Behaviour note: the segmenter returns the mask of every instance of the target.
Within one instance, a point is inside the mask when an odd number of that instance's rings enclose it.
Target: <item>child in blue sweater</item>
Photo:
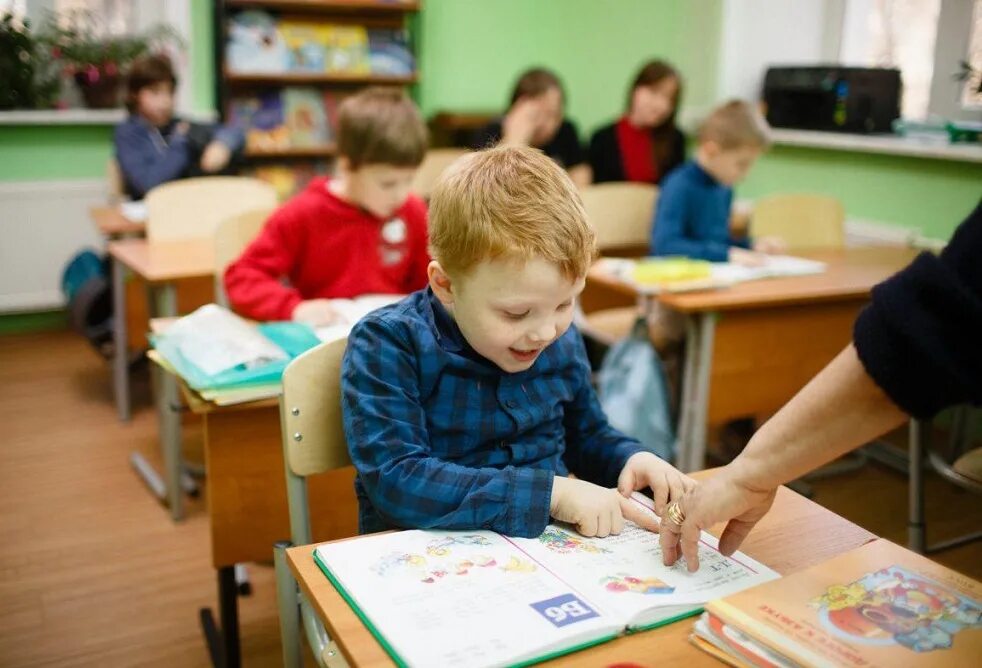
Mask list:
[[[652,255],[681,256],[718,262],[730,261],[745,264],[759,264],[763,259],[761,253],[781,252],[785,246],[779,238],[766,237],[755,240],[732,238],[729,227],[733,197],[733,186],[744,179],[759,156],[769,145],[769,127],[760,114],[747,102],[731,101],[716,109],[700,127],[696,157],[675,170],[663,181],[654,216],[650,251]]]

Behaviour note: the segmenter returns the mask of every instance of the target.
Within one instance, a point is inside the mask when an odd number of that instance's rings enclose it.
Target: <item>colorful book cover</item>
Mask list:
[[[801,572],[709,603],[706,612],[794,663],[816,666],[886,666],[937,667],[977,665],[982,654],[982,584],[882,539]]]
[[[404,30],[373,29],[368,31],[370,68],[373,74],[396,76],[411,76],[415,70],[415,60],[409,46],[408,33]]]
[[[283,90],[283,102],[286,125],[291,145],[297,147],[323,146],[329,142],[332,134],[329,129],[321,92],[315,88],[305,87],[288,87]]]
[[[285,201],[305,188],[310,180],[319,173],[325,171],[324,165],[299,164],[293,165],[275,164],[277,165],[259,165],[252,169],[249,174],[271,185],[275,190],[280,201]]]
[[[229,113],[231,123],[245,131],[247,149],[257,151],[282,149],[290,146],[289,133],[285,124],[283,105],[280,91],[265,91],[258,95],[239,98],[235,98],[231,101]]]
[[[278,73],[286,70],[288,62],[288,51],[273,17],[265,11],[257,10],[247,10],[237,14],[230,19],[227,26],[226,61],[228,69],[233,72],[248,73]]]
[[[279,29],[288,52],[288,67],[289,71],[308,72],[324,72],[326,68],[326,43],[324,25],[308,21],[282,20]]]
[[[370,74],[370,68],[367,30],[363,26],[351,25],[325,25],[324,30],[326,49],[326,71],[341,74]]]

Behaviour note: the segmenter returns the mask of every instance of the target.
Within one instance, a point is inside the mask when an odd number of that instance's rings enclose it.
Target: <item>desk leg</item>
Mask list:
[[[908,532],[908,548],[920,554],[926,554],[926,541],[924,521],[923,490],[923,458],[932,425],[930,420],[924,421],[912,418],[909,422],[908,430],[909,446],[909,509]]]
[[[118,417],[122,422],[130,421],[131,413],[128,359],[126,302],[125,287],[126,267],[118,260],[112,259],[112,273],[114,328],[113,390]]]
[[[687,335],[683,379],[682,404],[680,414],[676,460],[677,466],[684,472],[696,471],[704,467],[705,456],[710,374],[714,339],[716,314],[712,313],[702,313],[690,317],[687,323]]]
[[[212,610],[208,608],[199,609],[199,616],[212,664],[217,668],[239,668],[241,661],[240,654],[237,591],[234,565],[217,569],[221,629],[216,626]]]
[[[175,376],[170,373],[160,373],[160,398],[157,404],[159,413],[161,442],[167,489],[167,501],[171,511],[172,518],[176,521],[183,519],[183,503],[181,479],[182,470],[180,401],[178,384]],[[154,304],[157,317],[173,317],[177,316],[176,289],[171,283],[156,287]]]

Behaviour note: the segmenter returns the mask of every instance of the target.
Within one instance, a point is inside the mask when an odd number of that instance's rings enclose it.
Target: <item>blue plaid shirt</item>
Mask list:
[[[352,330],[342,368],[342,401],[344,429],[350,453],[358,474],[355,485],[359,503],[359,528],[362,534],[390,528],[488,529],[511,536],[533,537],[542,533],[548,521],[554,475],[573,473],[579,477],[612,488],[628,457],[642,450],[641,446],[609,425],[590,383],[590,371],[581,337],[574,326],[542,353],[529,370],[509,374],[475,352],[463,337],[454,320],[428,288],[367,316]]]

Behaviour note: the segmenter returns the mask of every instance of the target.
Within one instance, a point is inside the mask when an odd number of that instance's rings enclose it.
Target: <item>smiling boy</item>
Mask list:
[[[352,331],[342,369],[342,403],[345,434],[357,472],[356,489],[360,505],[359,527],[362,534],[392,528],[490,529],[510,536],[538,536],[551,518],[573,524],[586,536],[619,533],[625,518],[653,527],[627,498],[633,490],[652,487],[658,511],[693,485],[692,481],[607,423],[590,382],[590,372],[580,335],[571,324],[575,300],[584,287],[585,274],[595,254],[595,238],[574,185],[564,170],[538,150],[526,147],[499,147],[464,156],[450,169],[434,191],[430,205],[430,242],[429,287],[366,317]]]

